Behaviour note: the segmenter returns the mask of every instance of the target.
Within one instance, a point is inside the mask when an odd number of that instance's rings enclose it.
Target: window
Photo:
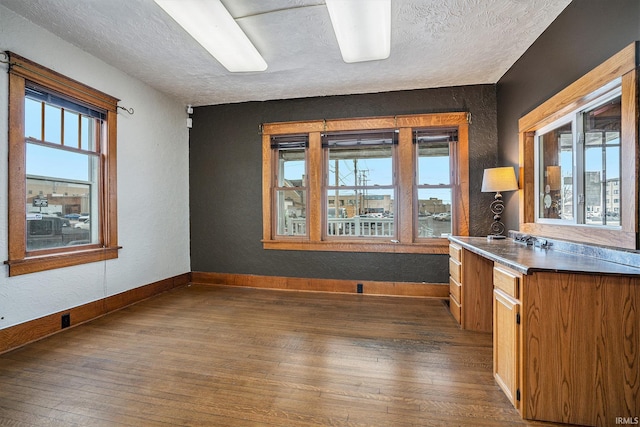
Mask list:
[[[305,177],[306,179],[306,149],[308,145],[308,135],[294,135],[292,136],[279,136],[273,137],[271,147],[276,153],[274,157],[277,164],[275,168],[276,177],[273,198],[275,203],[274,210],[277,225],[276,230],[276,236],[306,236],[306,211],[307,195]]]
[[[636,47],[634,43],[571,85],[520,120],[520,140],[522,193],[520,231],[537,235],[633,249],[638,249],[637,223],[638,219],[637,193],[638,124],[637,71]]]
[[[394,169],[394,146],[397,142],[397,133],[393,130],[378,132],[345,132],[327,133],[323,135],[323,147],[328,164],[325,168],[327,185],[323,197],[328,203],[324,238],[351,238],[396,239],[395,214],[396,175]],[[335,210],[334,206],[337,199],[345,208]]]
[[[263,244],[266,249],[426,253],[446,253],[448,246],[447,236],[451,234],[468,235],[468,113],[444,113],[419,115],[267,124],[263,125]]]
[[[555,223],[584,224],[620,227],[620,218],[614,211],[613,188],[620,184],[620,170],[621,160],[620,143],[621,109],[620,87],[616,86],[612,93],[597,99],[586,108],[573,112],[548,126],[536,132],[538,166],[537,170],[538,206],[538,222]]]
[[[417,239],[447,236],[453,232],[451,224],[453,203],[452,203],[454,191],[452,172],[456,170],[453,162],[455,157],[450,154],[455,151],[455,143],[457,139],[457,128],[446,129],[432,128],[414,130],[414,142],[416,146],[418,159],[416,188],[417,192]]]
[[[66,100],[28,82],[25,91],[24,108],[26,175],[27,196],[34,191],[39,192],[37,197],[27,197],[27,229],[26,252],[33,252],[38,250],[99,243],[97,227],[85,227],[89,218],[98,218],[100,148],[106,114]],[[55,233],[46,239],[37,238],[30,230],[39,228],[39,224],[50,217],[62,218],[62,227],[55,229]]]
[[[582,134],[578,133],[578,140],[583,142],[583,151],[578,166],[582,166],[582,170],[578,170],[577,175],[585,177],[583,190],[578,192],[578,202],[585,202],[582,204],[578,203],[577,222],[619,228],[621,224],[621,218],[615,210],[615,204],[619,204],[619,199],[612,197],[613,189],[621,184],[621,141],[620,137],[621,127],[621,107],[620,86],[614,92],[613,99],[599,100],[591,107],[577,115],[576,120],[582,127]],[[584,213],[589,211],[591,215]]]
[[[9,110],[10,129],[9,140],[9,255],[9,275],[16,275],[113,258],[117,257],[116,190],[116,99],[76,82],[9,52],[10,71]]]

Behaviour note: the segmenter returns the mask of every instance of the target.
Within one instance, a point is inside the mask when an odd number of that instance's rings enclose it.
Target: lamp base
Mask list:
[[[506,236],[502,235],[487,235],[487,240],[502,240],[506,239]]]
[[[491,230],[492,234],[488,236],[502,236],[502,234],[505,230],[505,226],[501,221],[501,215],[504,210],[504,204],[502,200],[502,196],[500,192],[497,192],[494,198],[494,200],[490,205],[490,211],[494,214],[493,219],[494,220],[491,226]]]

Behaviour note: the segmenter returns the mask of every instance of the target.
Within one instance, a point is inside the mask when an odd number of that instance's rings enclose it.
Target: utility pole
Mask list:
[[[365,169],[364,169],[360,171],[360,185],[366,188],[363,190],[362,198],[363,197],[362,205],[365,213],[368,213],[368,208],[367,195],[367,191],[366,189],[368,179],[367,178],[367,174],[369,170]]]
[[[338,186],[340,185],[339,182],[339,161],[337,158],[335,161],[335,183],[336,187],[335,191],[334,202],[335,216],[337,219],[340,215],[338,213],[338,208],[339,204],[338,203],[339,191]]]
[[[358,216],[361,212],[360,211],[359,201],[358,186],[359,185],[357,163],[357,159],[353,159],[354,165],[354,170],[355,190],[355,197],[356,209],[356,213]]]

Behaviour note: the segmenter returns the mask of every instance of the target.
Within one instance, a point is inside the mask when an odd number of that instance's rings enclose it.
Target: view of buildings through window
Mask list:
[[[9,276],[13,276],[118,258],[117,195],[117,99],[11,52],[6,52],[9,59],[9,140],[8,148],[9,180],[8,193],[9,227],[8,254]]]
[[[538,213],[540,220],[561,220],[582,224],[616,226],[620,226],[622,213],[620,195],[621,181],[621,152],[620,139],[621,117],[621,99],[619,95],[605,100],[601,100],[591,107],[560,120],[560,124],[552,124],[550,129],[545,129],[540,132],[538,137],[540,173],[538,183],[539,190]]]
[[[306,235],[307,192],[306,187],[306,153],[308,145],[308,135],[292,135],[273,138],[271,146],[277,153],[276,160],[278,164],[276,170],[275,206],[277,222],[276,231],[277,235]]]
[[[322,143],[325,161],[323,179],[325,183],[323,197],[325,205],[325,237],[375,237],[393,238],[396,234],[397,188],[396,157],[397,131],[391,131],[332,133],[324,134]],[[452,200],[453,189],[451,177],[452,161],[450,144],[456,141],[458,130],[433,128],[416,131],[414,137],[417,163],[416,168],[417,181],[415,189],[418,201],[415,210],[418,238],[441,237],[451,233]],[[277,234],[284,236],[305,236],[307,232],[307,152],[308,143],[305,136],[288,135],[273,137],[271,146],[277,153],[276,187],[274,196]]]
[[[395,236],[395,205],[396,181],[394,167],[394,147],[397,143],[397,134],[393,131],[357,132],[328,133],[323,136],[323,148],[325,152],[326,189],[323,195],[327,207],[326,224],[326,237],[342,236],[352,236],[391,237]]]
[[[98,243],[98,227],[92,224],[91,218],[97,218],[100,164],[99,151],[104,113],[91,109],[57,96],[38,87],[27,87],[24,101],[26,157],[26,210],[27,214],[26,247],[28,251],[66,246]]]
[[[451,145],[457,141],[457,128],[446,129],[432,128],[430,129],[421,129],[414,131],[414,143],[417,148],[417,174],[416,183],[418,204],[417,208],[418,220],[418,237],[440,237],[451,233],[452,202],[453,198],[452,171],[456,170],[453,164],[454,158]]]

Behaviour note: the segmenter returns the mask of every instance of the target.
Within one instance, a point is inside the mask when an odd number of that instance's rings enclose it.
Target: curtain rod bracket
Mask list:
[[[12,65],[9,59],[9,55],[7,52],[3,51],[0,53],[4,59],[0,59],[0,63],[7,64],[10,66]]]
[[[134,113],[134,109],[131,107],[127,109],[127,108],[121,106],[117,106],[118,109],[121,109],[128,113],[128,114],[133,115]]]

